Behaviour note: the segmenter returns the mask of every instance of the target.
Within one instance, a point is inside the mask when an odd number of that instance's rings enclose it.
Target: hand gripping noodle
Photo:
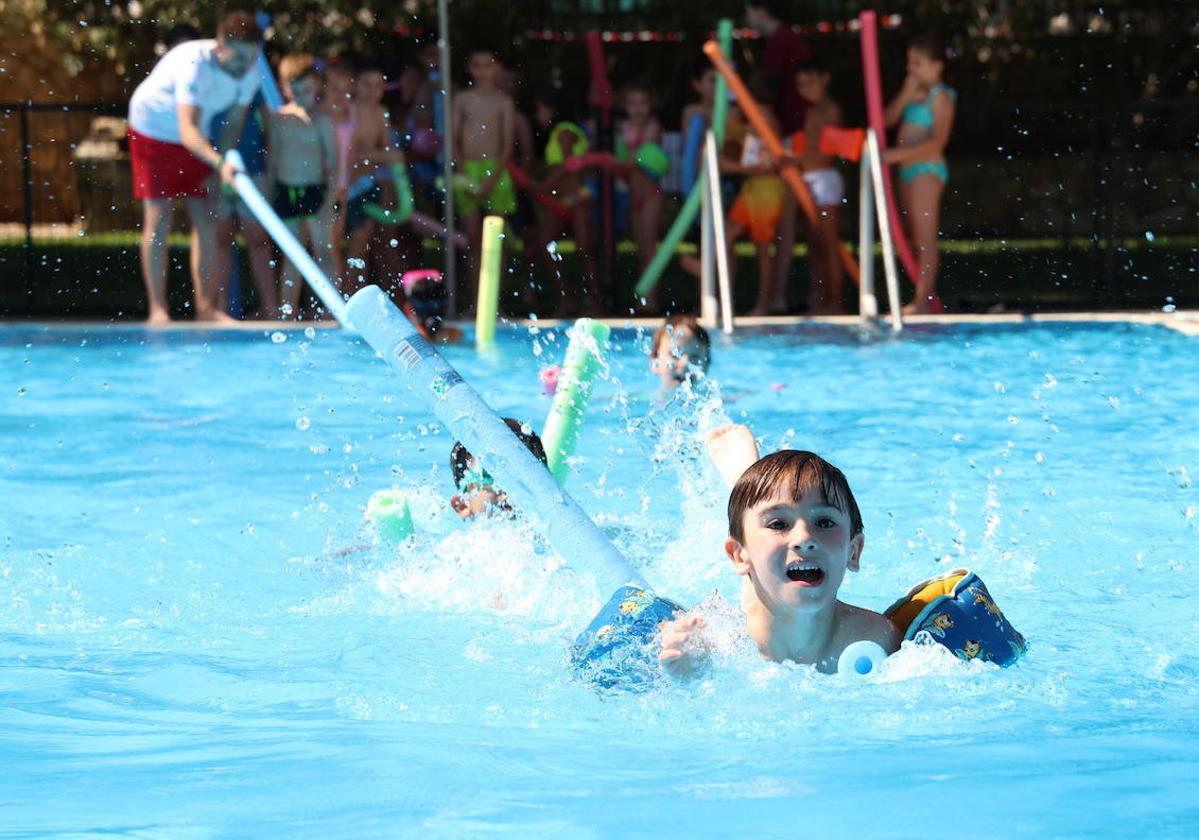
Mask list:
[[[572,661],[579,675],[603,685],[617,685],[635,690],[656,674],[656,653],[645,629],[675,615],[680,607],[653,594],[639,572],[615,548],[533,454],[376,286],[368,286],[354,295],[346,308],[351,322],[361,335],[401,376],[408,386],[426,401],[436,416],[502,485],[517,506],[536,511],[547,525],[547,536],[553,546],[574,568],[592,573],[603,591],[617,592],[572,647]]]
[[[383,224],[394,225],[404,224],[412,216],[414,201],[406,164],[393,164],[389,168],[396,191],[396,210],[389,210],[375,204],[368,203],[365,208],[366,215],[372,219]],[[368,177],[369,184],[368,189],[373,187],[375,180]],[[354,185],[350,185],[353,192]]]
[[[478,296],[476,318],[476,349],[482,351],[494,348],[498,303],[504,222],[502,217],[488,216],[484,219],[482,231],[482,247],[478,283]]]
[[[366,521],[371,524],[381,539],[393,542],[399,542],[414,534],[414,526],[408,502],[402,490],[393,488],[375,492],[370,498],[365,514]]]
[[[555,395],[541,438],[547,455],[549,470],[560,483],[564,483],[569,472],[568,459],[576,447],[579,431],[590,396],[594,379],[602,367],[604,348],[610,334],[609,326],[588,318],[580,318],[574,325],[562,368],[558,374]]]
[[[985,585],[977,575],[966,569],[958,569],[921,582],[884,612],[903,635],[904,640],[912,640],[922,631],[963,660],[988,661],[1005,667],[1017,661],[1027,649],[1025,639],[1009,622],[995,603]]]
[[[234,179],[234,188],[247,206],[273,239],[287,258],[293,263],[329,312],[344,326],[346,322],[346,305],[342,296],[328,279],[292,232],[288,229],[245,171],[244,161],[235,149],[226,153],[226,157],[238,170]]]

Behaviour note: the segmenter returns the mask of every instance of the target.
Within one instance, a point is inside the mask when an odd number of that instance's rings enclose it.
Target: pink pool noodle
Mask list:
[[[877,34],[877,14],[872,11],[864,11],[860,13],[861,33],[861,45],[868,123],[877,136],[880,152],[886,149],[886,133]],[[914,284],[919,280],[919,269],[899,218],[889,166],[882,166],[886,205],[895,247],[905,271]]]

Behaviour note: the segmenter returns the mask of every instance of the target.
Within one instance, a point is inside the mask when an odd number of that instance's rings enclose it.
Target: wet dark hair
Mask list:
[[[200,31],[194,26],[188,23],[182,23],[173,26],[164,33],[163,38],[163,42],[168,50],[182,43],[194,40],[198,40],[202,38]]]
[[[521,422],[512,418],[503,418],[504,422],[530,451],[536,457],[544,464],[548,465],[548,460],[541,440],[536,433],[523,431]],[[455,486],[460,486],[463,478],[468,470],[474,457],[460,442],[456,442],[450,454],[450,464]]]
[[[763,9],[772,17],[778,20],[784,20],[786,15],[787,10],[790,4],[784,0],[746,0],[745,5],[748,8],[752,8]]]
[[[795,75],[801,73],[819,73],[828,74],[830,71],[826,63],[822,61],[816,56],[811,56],[797,62],[793,65],[792,74]]]
[[[934,60],[949,63],[949,53],[943,40],[931,33],[923,33],[908,40],[907,49],[921,52]]]
[[[812,490],[819,490],[826,502],[849,515],[852,537],[862,534],[863,526],[860,511],[846,478],[840,470],[811,451],[783,450],[762,458],[749,467],[736,482],[730,494],[727,511],[729,535],[739,542],[744,542],[744,514],[756,505],[777,495],[784,494],[797,501]]]
[[[216,32],[218,39],[248,43],[260,43],[264,37],[262,31],[252,15],[244,11],[234,11],[225,15],[218,24]]]
[[[662,339],[681,329],[687,329],[695,336],[703,351],[702,358],[694,360],[697,366],[706,373],[710,364],[711,348],[711,340],[707,331],[693,315],[681,314],[676,314],[667,317],[654,333],[650,355],[655,356]]]

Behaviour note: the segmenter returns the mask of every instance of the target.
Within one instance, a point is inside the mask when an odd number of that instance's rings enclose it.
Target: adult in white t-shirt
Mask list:
[[[219,23],[216,39],[184,42],[166,53],[132,95],[129,114],[129,134],[135,198],[143,200],[144,214],[141,247],[142,272],[149,300],[149,323],[169,322],[166,294],[167,245],[173,200],[184,197],[192,228],[190,264],[195,297],[195,317],[199,320],[228,320],[228,316],[216,308],[211,290],[205,290],[205,279],[212,276],[215,222],[214,207],[207,190],[212,171],[219,170],[221,182],[232,184],[235,171],[233,164],[222,157],[222,151],[234,147],[243,127],[248,107],[260,84],[258,65],[262,33],[252,17],[244,12],[232,12]],[[217,150],[208,140],[208,129],[213,115],[226,110],[230,113]]]

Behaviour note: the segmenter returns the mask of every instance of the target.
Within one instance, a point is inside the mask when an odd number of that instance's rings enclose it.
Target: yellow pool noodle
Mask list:
[[[480,351],[492,349],[494,345],[498,303],[504,222],[503,218],[498,216],[486,216],[483,222],[481,255],[478,282],[478,294],[476,316],[476,349]]]
[[[550,471],[561,484],[570,472],[567,460],[574,451],[595,377],[602,368],[604,348],[610,335],[610,328],[606,325],[588,318],[581,318],[575,323],[560,374],[554,400],[541,436]]]

